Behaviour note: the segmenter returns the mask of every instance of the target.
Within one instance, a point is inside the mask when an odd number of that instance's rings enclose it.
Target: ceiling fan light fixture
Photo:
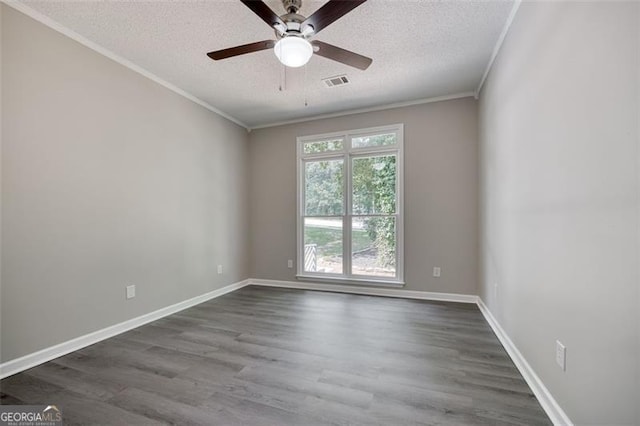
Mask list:
[[[274,48],[274,52],[276,56],[283,65],[290,67],[300,67],[306,64],[310,59],[313,54],[313,47],[306,39],[296,36],[288,36],[280,39],[276,44]]]

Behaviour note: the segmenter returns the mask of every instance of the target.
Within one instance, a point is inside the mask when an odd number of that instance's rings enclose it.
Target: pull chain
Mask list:
[[[307,66],[305,63],[304,70],[304,90],[303,88],[304,94],[304,106],[307,107],[308,107],[307,88]]]
[[[288,68],[284,65],[282,65],[280,74],[280,78],[279,91],[286,91],[286,68]]]

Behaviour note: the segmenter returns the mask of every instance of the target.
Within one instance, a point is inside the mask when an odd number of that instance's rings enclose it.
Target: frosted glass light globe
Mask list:
[[[301,37],[291,36],[287,37],[284,37],[277,42],[274,48],[274,53],[281,63],[289,67],[299,67],[305,65],[310,59],[313,53],[313,47],[307,40]]]

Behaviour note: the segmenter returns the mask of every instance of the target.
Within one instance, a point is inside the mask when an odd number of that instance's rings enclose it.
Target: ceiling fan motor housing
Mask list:
[[[303,28],[302,23],[308,19],[306,17],[297,13],[301,6],[301,0],[282,0],[283,6],[287,12],[287,13],[279,17],[285,23],[285,27],[281,24],[276,24],[274,27],[276,31],[276,36],[279,38],[290,36],[308,38],[314,34],[314,27],[306,23]]]
[[[309,25],[302,26],[302,24],[307,18],[296,13],[289,13],[281,16],[281,18],[284,22],[286,26],[278,25],[274,26],[276,32],[276,36],[279,38],[290,36],[308,38],[314,34],[313,27]]]

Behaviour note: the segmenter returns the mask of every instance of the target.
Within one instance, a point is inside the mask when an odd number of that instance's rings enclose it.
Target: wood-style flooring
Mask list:
[[[435,302],[250,286],[59,358],[0,381],[1,404],[53,404],[62,409],[65,425],[80,424],[146,425],[151,424],[214,425],[550,425],[550,421],[475,305]]]

